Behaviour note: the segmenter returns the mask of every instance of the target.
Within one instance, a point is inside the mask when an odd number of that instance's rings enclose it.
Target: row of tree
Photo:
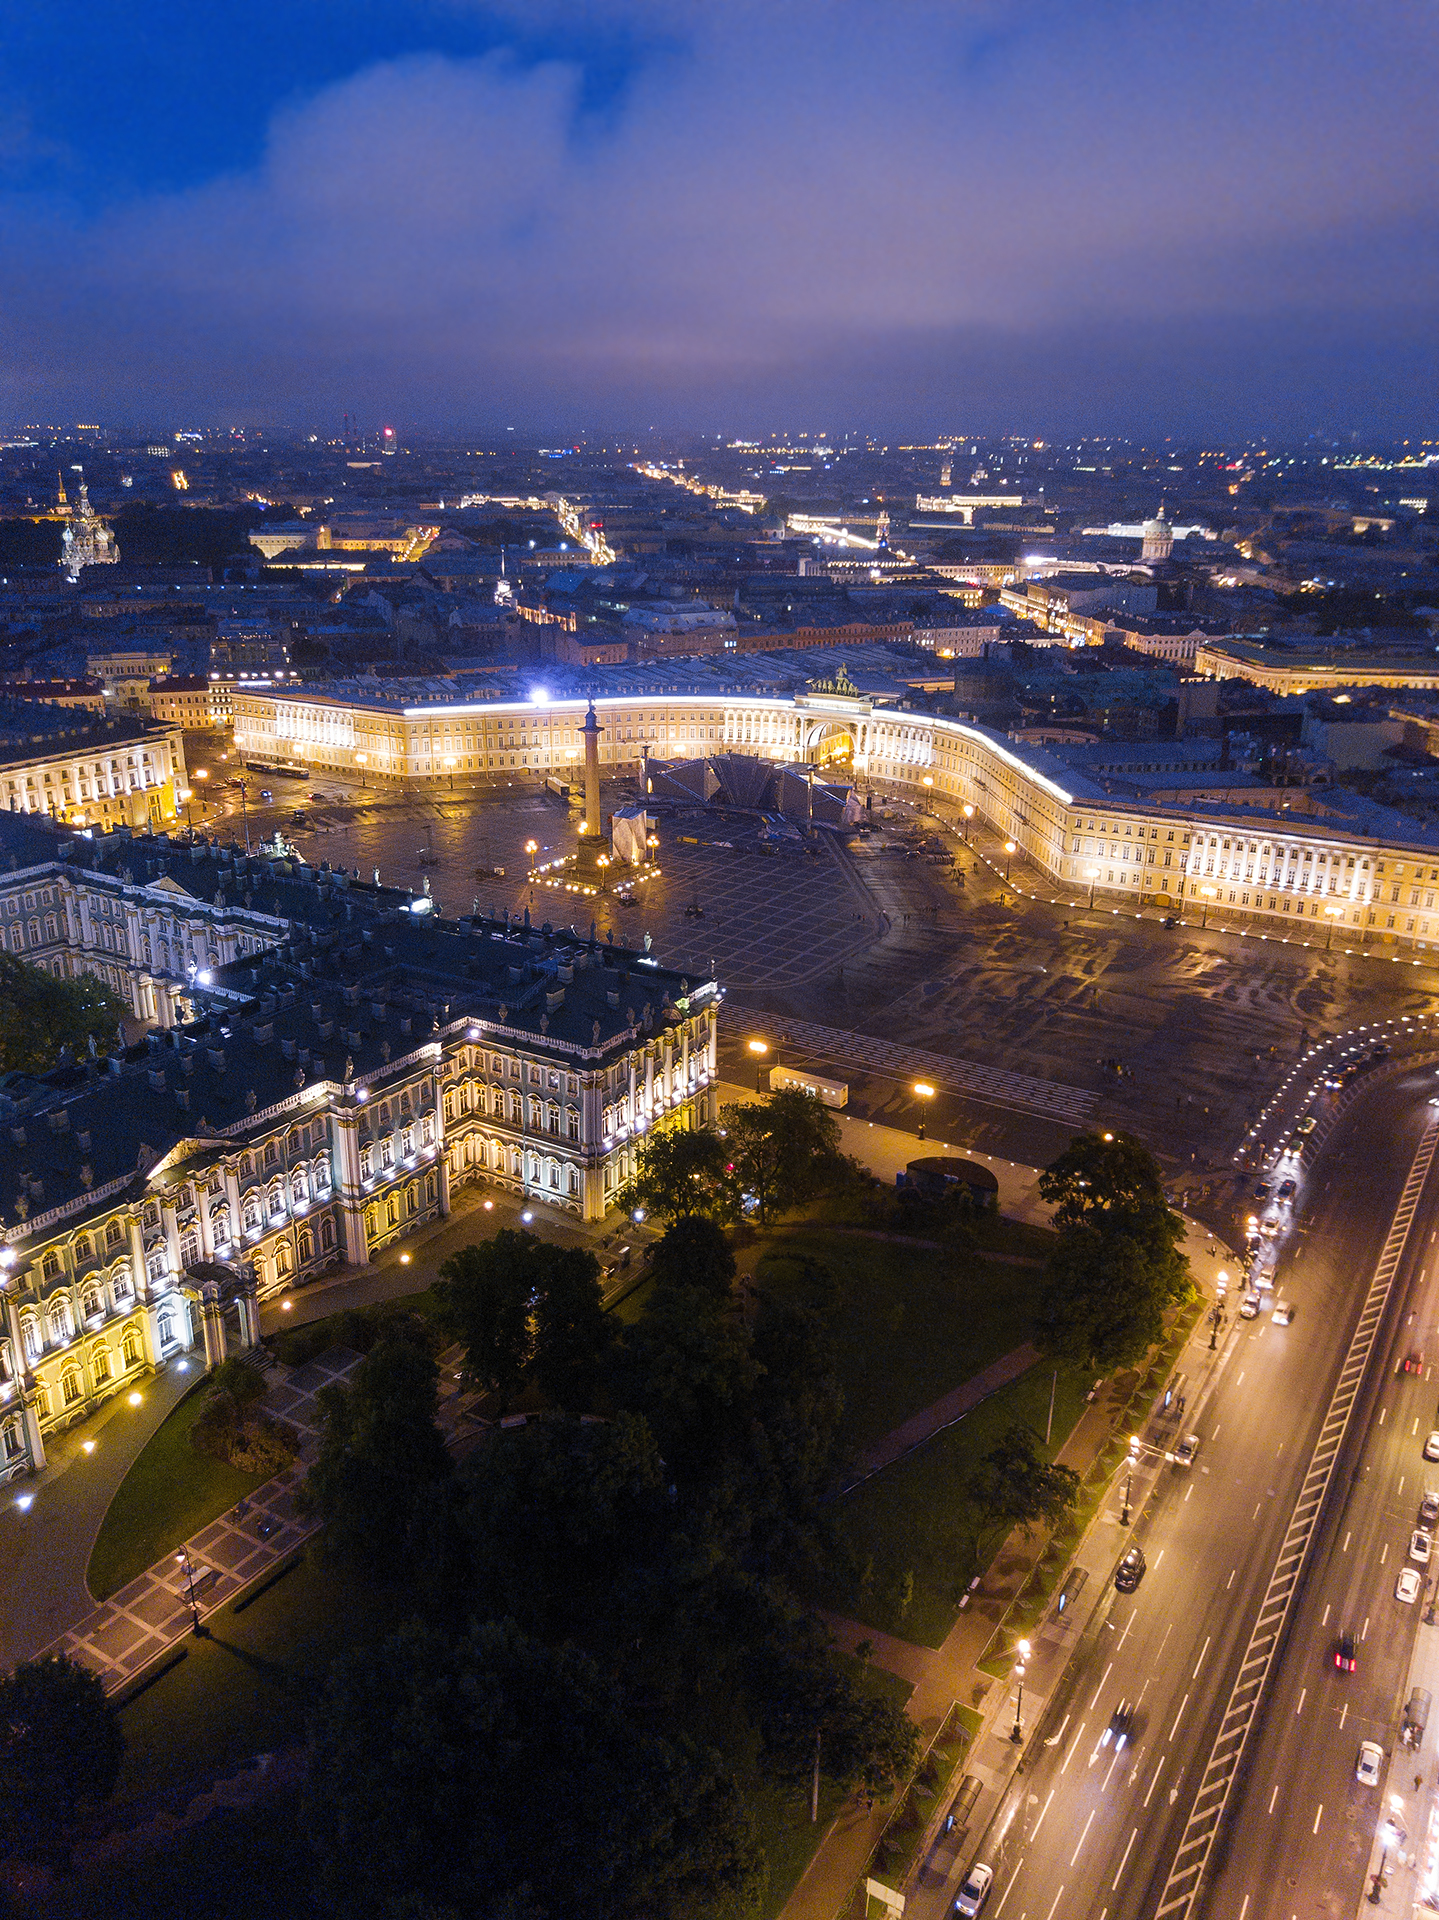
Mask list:
[[[767,1871],[742,1795],[708,1736],[716,1714],[757,1751],[765,1774],[802,1796],[817,1756],[827,1782],[879,1793],[914,1761],[914,1727],[833,1660],[827,1635],[795,1599],[795,1583],[825,1539],[823,1500],[834,1483],[842,1399],[825,1320],[833,1283],[815,1271],[792,1298],[758,1297],[741,1312],[733,1253],[716,1222],[689,1214],[657,1242],[644,1310],[624,1328],[603,1312],[594,1256],[509,1230],[446,1261],[439,1288],[446,1331],[461,1341],[468,1371],[501,1394],[539,1389],[553,1409],[522,1427],[491,1432],[455,1467],[437,1429],[438,1367],[423,1324],[395,1323],[360,1362],[350,1387],[326,1390],[321,1451],[306,1486],[332,1547],[358,1575],[408,1583],[417,1618],[389,1642],[342,1661],[317,1708],[305,1821],[331,1907],[388,1913],[702,1916],[748,1915],[761,1898]]]
[[[727,1223],[752,1214],[762,1226],[776,1213],[797,1207],[853,1177],[853,1166],[840,1152],[838,1123],[833,1113],[803,1089],[790,1088],[773,1093],[762,1101],[732,1104],[721,1110],[719,1129],[670,1130],[653,1135],[639,1152],[635,1176],[618,1198],[625,1209],[642,1208],[668,1223],[694,1214]]]

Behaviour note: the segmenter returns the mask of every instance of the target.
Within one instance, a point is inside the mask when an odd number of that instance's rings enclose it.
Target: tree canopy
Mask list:
[[[1057,1526],[1068,1516],[1078,1495],[1081,1477],[1071,1469],[1043,1460],[1037,1436],[1025,1423],[1012,1424],[982,1459],[970,1477],[966,1491],[984,1519],[1008,1529],[1019,1525],[1027,1530],[1039,1525]]]
[[[843,1177],[847,1169],[839,1151],[839,1126],[834,1114],[812,1095],[800,1088],[785,1088],[758,1102],[731,1104],[721,1112],[731,1177],[741,1197],[751,1199],[762,1225],[772,1213],[800,1205]]]
[[[590,1251],[555,1245],[526,1230],[501,1229],[491,1240],[461,1249],[441,1265],[435,1289],[446,1326],[463,1345],[470,1374],[507,1404],[529,1376],[556,1405],[588,1407],[614,1339],[614,1326],[604,1311],[598,1262]]]
[[[65,1850],[65,1833],[83,1805],[104,1803],[113,1791],[126,1747],[117,1714],[98,1675],[65,1655],[47,1655],[18,1665],[0,1681],[0,1829],[6,1851],[31,1856]]]
[[[0,950],[0,1071],[42,1072],[54,1066],[66,1046],[77,1056],[87,1050],[92,1036],[100,1052],[111,1052],[129,1009],[114,991],[93,975],[84,974],[65,980]]]
[[[713,1130],[672,1127],[652,1133],[638,1149],[635,1174],[617,1198],[626,1212],[639,1208],[670,1224],[695,1215],[723,1221],[733,1217],[735,1201],[724,1142]]]

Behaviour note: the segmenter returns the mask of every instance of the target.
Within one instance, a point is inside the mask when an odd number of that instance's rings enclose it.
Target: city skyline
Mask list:
[[[6,417],[257,419],[383,414],[429,430],[706,431],[775,419],[903,430],[954,419],[962,431],[1199,436],[1424,434],[1433,386],[1433,29],[1417,8],[1216,8],[1196,23],[1130,7],[910,9],[877,23],[855,8],[369,7],[353,18],[321,4],[250,22],[247,37],[154,0],[140,12],[99,9],[78,47],[58,22],[13,16],[0,197],[8,266]]]

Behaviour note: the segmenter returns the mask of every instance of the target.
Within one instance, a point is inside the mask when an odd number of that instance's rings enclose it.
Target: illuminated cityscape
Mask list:
[[[1274,1920],[1439,1907],[1439,1411],[1439,422],[1434,409],[1434,37],[1412,8],[1160,12],[790,9],[297,8],[247,27],[144,5],[16,26],[0,184],[8,261],[0,486],[0,1883],[33,1915],[557,1920]]]

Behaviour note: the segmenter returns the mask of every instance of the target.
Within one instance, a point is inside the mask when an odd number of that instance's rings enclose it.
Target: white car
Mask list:
[[[1294,1316],[1294,1309],[1293,1304],[1285,1301],[1276,1301],[1272,1310],[1272,1323],[1278,1326],[1287,1327],[1292,1323]]]
[[[1412,1531],[1409,1547],[1409,1558],[1420,1565],[1427,1565],[1430,1561],[1432,1545],[1431,1535],[1425,1529],[1419,1528]]]
[[[1413,1604],[1419,1597],[1423,1588],[1423,1582],[1420,1575],[1414,1568],[1406,1566],[1399,1574],[1395,1589],[1395,1599],[1402,1603]]]
[[[1426,1461],[1434,1462],[1439,1461],[1439,1429],[1429,1432],[1423,1447],[1423,1456]]]
[[[1254,1289],[1245,1293],[1241,1301],[1239,1311],[1240,1317],[1244,1319],[1252,1319],[1256,1318],[1260,1310],[1262,1302],[1260,1293]]]
[[[1366,1740],[1360,1743],[1355,1771],[1356,1780],[1362,1785],[1378,1787],[1381,1779],[1384,1761],[1384,1751],[1378,1743]]]
[[[953,1912],[967,1920],[974,1920],[980,1913],[990,1893],[994,1876],[993,1867],[977,1861],[971,1868],[955,1899]]]

